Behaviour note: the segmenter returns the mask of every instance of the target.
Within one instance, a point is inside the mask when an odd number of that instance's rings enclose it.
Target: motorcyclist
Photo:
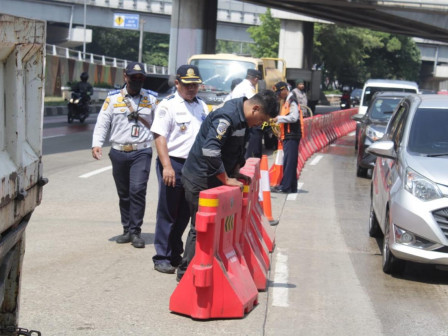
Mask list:
[[[343,92],[341,98],[341,108],[345,109],[349,109],[351,107],[350,102],[350,91],[349,87],[345,86],[343,88]]]
[[[91,84],[87,81],[89,77],[88,73],[87,72],[83,72],[80,76],[81,81],[76,83],[73,89],[74,92],[80,94],[81,96],[84,110],[88,110],[88,106],[90,102],[91,98],[93,94],[93,88]]]

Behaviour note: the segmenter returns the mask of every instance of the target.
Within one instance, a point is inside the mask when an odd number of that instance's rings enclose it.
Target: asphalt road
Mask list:
[[[50,182],[44,187],[43,202],[35,211],[26,232],[26,251],[24,259],[19,326],[24,328],[38,330],[44,335],[97,336],[145,335],[344,335],[404,335],[448,335],[448,274],[432,266],[409,264],[402,277],[392,277],[381,272],[380,241],[368,237],[369,180],[355,177],[354,135],[343,137],[308,160],[300,176],[298,194],[271,194],[274,217],[281,221],[275,230],[276,248],[272,254],[268,291],[258,293],[259,304],[242,319],[220,319],[200,321],[169,312],[168,305],[170,296],[176,286],[175,276],[155,272],[152,263],[157,187],[153,164],[148,187],[147,206],[142,235],[147,244],[145,249],[136,249],[129,245],[117,245],[114,240],[120,232],[118,202],[107,155],[100,161],[92,160],[90,153],[91,134],[96,116],[91,116],[85,125],[67,125],[63,116],[44,119],[44,175]],[[86,175],[101,169],[106,170],[86,178]],[[272,164],[272,153],[267,153]]]

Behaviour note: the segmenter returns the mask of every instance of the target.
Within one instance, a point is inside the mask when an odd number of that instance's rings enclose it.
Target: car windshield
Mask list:
[[[373,87],[367,87],[364,94],[363,106],[368,106],[374,94],[381,91],[384,92],[388,92],[392,91],[397,92],[402,92],[417,93],[416,89],[410,89],[412,88],[407,89],[401,88],[397,88],[389,87],[391,88],[383,87],[375,87],[371,86]]]
[[[372,106],[369,107],[369,112],[368,112],[371,119],[385,120],[389,120],[395,108],[399,102],[400,102],[401,98],[378,98],[373,101]]]
[[[408,149],[411,153],[420,154],[431,156],[437,156],[448,155],[448,109],[424,109],[422,108],[417,110],[413,120],[409,136]]]
[[[198,68],[204,84],[198,89],[201,91],[220,91],[231,92],[231,85],[233,80],[238,78],[243,79],[246,77],[247,69],[251,68],[255,68],[255,64],[250,62],[228,60],[212,59],[195,59],[191,61],[191,65],[196,65]]]

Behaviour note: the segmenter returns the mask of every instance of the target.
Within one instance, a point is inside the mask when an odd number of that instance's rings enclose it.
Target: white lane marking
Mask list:
[[[93,171],[79,176],[79,178],[88,178],[94,175],[99,174],[105,171],[112,169],[112,166],[109,166],[99,169]]]
[[[297,193],[289,193],[286,198],[286,200],[291,201],[293,201],[297,199]]]
[[[58,134],[56,135],[44,136],[43,139],[47,139],[52,138],[65,136],[65,134]]]
[[[349,136],[354,136],[356,133],[356,131],[353,131],[347,134]]]
[[[317,155],[310,163],[310,165],[317,165],[317,163],[321,160],[323,156],[321,155]]]
[[[276,263],[274,280],[273,287],[273,297],[272,306],[283,307],[289,307],[288,298],[288,268],[287,264],[288,260],[288,255],[283,254],[279,251],[276,257]]]

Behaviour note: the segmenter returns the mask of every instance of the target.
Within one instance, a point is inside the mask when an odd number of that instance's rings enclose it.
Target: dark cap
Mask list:
[[[126,68],[126,75],[132,75],[139,74],[146,75],[143,64],[142,63],[134,62],[130,62]]]
[[[248,69],[247,71],[247,75],[250,76],[260,79],[262,79],[262,73],[259,71],[255,69]]]
[[[304,80],[300,78],[296,80],[296,85],[303,84],[304,84]]]
[[[192,65],[181,65],[177,70],[177,74],[176,76],[177,80],[178,80],[185,84],[196,83],[200,84],[202,81],[199,71],[199,70],[196,66]]]
[[[273,91],[277,93],[283,90],[284,89],[288,89],[288,84],[286,82],[280,81],[282,82],[278,82],[274,85],[273,90]]]

